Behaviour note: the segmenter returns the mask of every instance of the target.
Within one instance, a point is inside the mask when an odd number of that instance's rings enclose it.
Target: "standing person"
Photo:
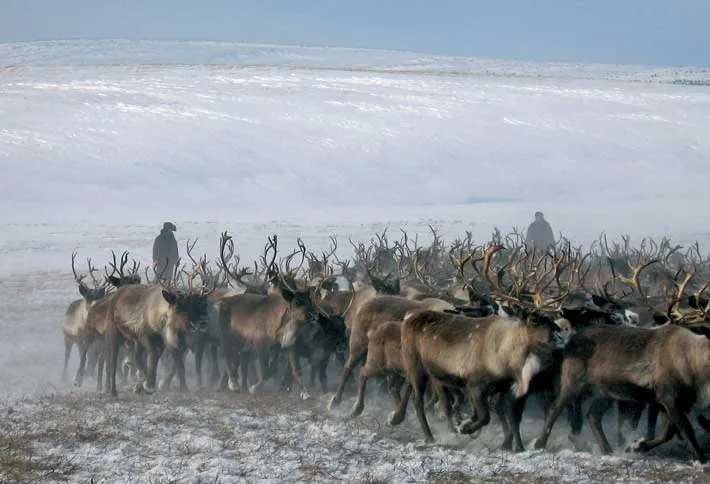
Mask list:
[[[543,213],[538,210],[535,214],[535,220],[529,225],[526,236],[526,243],[528,250],[545,251],[550,247],[555,245],[554,235],[551,227],[547,220],[545,220]]]
[[[170,222],[165,222],[159,235],[155,238],[153,246],[153,263],[156,275],[160,277],[160,282],[171,281],[179,255],[177,241],[173,234],[176,230],[176,226]]]

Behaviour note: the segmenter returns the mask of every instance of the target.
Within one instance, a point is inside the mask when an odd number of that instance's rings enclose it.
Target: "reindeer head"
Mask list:
[[[555,317],[554,313],[546,312],[542,312],[538,310],[524,310],[524,314],[521,318],[524,322],[528,329],[528,336],[533,344],[538,345],[548,345],[551,349],[556,350],[562,349],[566,347],[574,333],[572,324],[568,319],[564,318]]]
[[[282,324],[282,332],[281,341],[282,347],[290,347],[300,338],[306,341],[311,341],[321,328],[324,319],[330,319],[331,315],[317,305],[317,288],[312,286],[301,289],[295,284],[295,278],[303,263],[306,252],[303,242],[299,239],[299,250],[289,255],[286,259],[284,269],[281,264],[272,266],[272,283],[276,291],[288,305]],[[290,266],[291,261],[296,254],[302,254],[301,264],[295,269]],[[275,248],[276,237],[274,235],[273,239]]]
[[[282,279],[278,278],[276,289],[287,304],[287,309],[282,324],[283,329],[281,343],[283,347],[288,347],[293,345],[299,336],[309,340],[314,336],[318,329],[318,320],[320,313],[314,301],[312,290],[300,291],[291,286]]]
[[[71,265],[74,279],[78,286],[78,290],[87,305],[91,305],[95,302],[105,298],[107,288],[105,284],[100,284],[93,274],[98,270],[92,266],[91,259],[87,257],[89,276],[94,284],[91,288],[84,283],[84,279],[88,276],[85,274],[77,274],[75,266],[75,261],[77,253],[73,251]]]
[[[134,284],[140,284],[142,281],[139,273],[140,263],[134,260],[131,267],[128,271],[124,271],[128,261],[129,252],[124,250],[120,260],[120,266],[117,262],[116,255],[112,250],[112,261],[109,265],[113,271],[109,274],[107,267],[105,270],[105,275],[106,281],[114,287],[119,287]]]

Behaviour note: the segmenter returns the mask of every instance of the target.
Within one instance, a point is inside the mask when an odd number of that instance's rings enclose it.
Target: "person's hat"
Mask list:
[[[543,216],[543,213],[541,211],[537,211],[536,213],[535,211],[535,215],[536,217],[540,216]]]
[[[167,230],[176,231],[176,226],[171,222],[165,222],[163,226],[163,230]]]

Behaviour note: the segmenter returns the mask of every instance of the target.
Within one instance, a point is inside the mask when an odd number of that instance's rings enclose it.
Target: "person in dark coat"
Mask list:
[[[526,236],[526,243],[528,250],[545,251],[550,247],[555,245],[555,238],[551,227],[547,220],[545,220],[543,213],[539,211],[535,213],[535,220],[528,228]]]
[[[153,262],[156,274],[160,276],[162,281],[167,281],[172,278],[179,255],[177,241],[173,234],[176,230],[176,226],[170,222],[165,222],[159,235],[155,238],[153,246]]]

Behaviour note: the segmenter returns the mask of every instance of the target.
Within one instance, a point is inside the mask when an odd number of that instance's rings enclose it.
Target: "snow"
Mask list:
[[[392,404],[367,402],[364,417],[352,422],[326,410],[328,394],[304,404],[296,396],[251,400],[246,396],[207,394],[135,396],[123,388],[117,402],[88,390],[76,391],[60,380],[63,353],[60,322],[68,303],[79,296],[68,269],[72,250],[102,266],[113,251],[127,250],[144,264],[149,262],[152,241],[165,219],[176,223],[179,243],[199,237],[196,252],[216,256],[219,233],[228,229],[244,262],[259,256],[268,235],[277,233],[286,248],[300,236],[313,251],[328,247],[330,234],[338,235],[341,255],[349,254],[348,237],[363,241],[388,227],[393,238],[401,227],[426,240],[430,223],[449,241],[471,229],[480,240],[496,228],[526,227],[536,209],[544,211],[555,229],[586,245],[605,230],[613,237],[626,232],[634,237],[672,235],[679,243],[708,242],[707,181],[710,170],[710,91],[702,85],[710,78],[707,69],[527,63],[481,59],[443,58],[405,52],[188,42],[67,41],[0,44],[0,335],[0,435],[30,440],[32,455],[44,457],[74,481],[119,482],[134,479],[183,482],[337,480],[362,482],[550,479],[562,482],[701,480],[703,470],[689,467],[684,446],[670,443],[644,458],[622,454],[603,458],[567,443],[565,423],[557,424],[557,441],[547,450],[512,455],[495,450],[502,440],[496,420],[476,441],[447,435],[443,444],[425,448],[413,416],[395,430],[382,425]],[[534,419],[526,423],[525,445],[539,432],[541,421]],[[45,468],[42,482],[62,477]]]
[[[323,400],[306,403],[288,396],[266,399],[244,395],[189,395],[167,394],[152,396],[122,395],[117,401],[90,393],[73,393],[24,399],[1,405],[2,429],[19,449],[19,435],[32,435],[35,459],[45,459],[54,466],[45,472],[43,482],[61,482],[64,477],[76,482],[131,482],[139,475],[142,482],[406,482],[507,482],[518,479],[564,483],[625,482],[703,482],[703,470],[678,462],[616,456],[585,458],[583,453],[566,450],[557,452],[530,451],[514,454],[487,448],[481,441],[500,438],[499,432],[489,429],[474,441],[467,436],[452,436],[438,444],[422,444],[410,430],[411,426],[392,428],[382,425],[381,407],[356,420],[342,420],[323,411]]]

